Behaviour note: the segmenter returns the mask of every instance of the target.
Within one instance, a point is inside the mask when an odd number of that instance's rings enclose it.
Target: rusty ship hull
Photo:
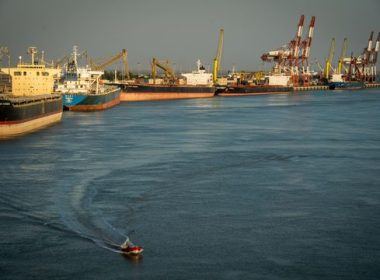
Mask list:
[[[291,92],[292,91],[292,87],[288,86],[280,86],[258,85],[234,85],[232,86],[228,86],[221,88],[218,89],[216,93],[219,96],[244,96],[259,95],[274,94]]]
[[[160,85],[126,84],[118,84],[121,89],[120,97],[120,101],[142,101],[165,100],[181,99],[204,98],[209,98],[215,96],[215,87],[211,86],[201,86],[179,85]]]

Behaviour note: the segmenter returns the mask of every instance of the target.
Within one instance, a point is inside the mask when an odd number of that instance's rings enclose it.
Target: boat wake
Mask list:
[[[100,247],[116,253],[122,253],[119,249],[121,244],[122,244],[134,230],[125,233],[120,229],[115,228],[106,218],[94,201],[97,196],[99,185],[95,182],[102,181],[101,178],[107,178],[108,172],[101,174],[97,173],[95,177],[90,174],[84,174],[83,178],[91,178],[89,179],[83,179],[77,184],[68,185],[64,188],[61,187],[57,192],[57,197],[56,201],[63,224],[73,232],[79,236],[93,242]]]

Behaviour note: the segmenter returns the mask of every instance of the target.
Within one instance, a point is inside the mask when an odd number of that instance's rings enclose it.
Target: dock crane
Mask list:
[[[335,38],[332,38],[332,40],[330,46],[328,58],[327,57],[324,71],[325,69],[325,78],[328,79],[329,79],[330,75],[330,68],[332,68],[331,64],[334,56],[335,48]]]
[[[307,37],[302,41],[305,16],[301,15],[298,22],[295,37],[288,43],[279,48],[267,52],[261,55],[261,60],[264,62],[273,62],[272,74],[278,76],[285,76],[289,78],[289,82],[295,86],[299,85],[301,83],[304,85],[308,85],[311,80],[311,73],[309,67],[309,59],[315,24],[316,17],[312,15],[310,22]]]
[[[379,49],[380,45],[380,33],[379,31],[378,36],[375,45],[376,46],[372,49],[371,72],[371,82],[376,82],[376,77],[377,71],[376,67],[378,56]]]
[[[127,51],[124,49],[122,49],[122,51],[113,56],[99,64],[95,63],[95,61],[91,59],[89,59],[91,69],[94,70],[103,70],[108,66],[114,63],[121,58],[122,58],[123,61],[125,74],[127,79],[129,79],[130,78],[128,66]]]
[[[344,62],[344,58],[346,57],[347,48],[348,40],[347,38],[344,38],[341,53],[338,61],[337,74],[342,74],[343,66]]]
[[[373,32],[374,34],[373,30],[370,34],[367,47],[365,48],[364,49],[362,56],[362,65],[361,70],[363,77],[364,80],[366,81],[370,81],[371,79],[370,71],[371,71],[370,61],[372,56],[372,50]]]
[[[380,44],[380,33],[379,31],[375,46],[372,51],[373,53],[372,59],[372,63],[376,65],[378,57],[378,55]]]
[[[213,62],[213,82],[216,83],[218,79],[218,75],[220,68],[222,55],[224,38],[224,29],[220,29],[218,44],[217,52]]]
[[[302,75],[303,85],[309,85],[311,79],[311,75],[309,67],[309,59],[312,41],[313,37],[315,22],[315,16],[312,16],[309,26],[308,34],[306,39],[302,41],[302,47],[301,64],[299,67],[303,66],[302,67]]]
[[[290,41],[289,45],[290,51],[290,55],[287,61],[290,69],[291,77],[292,81],[294,85],[298,85],[299,81],[299,67],[298,69],[299,57],[300,53],[302,36],[304,24],[304,15],[301,15],[298,25],[296,34],[293,40]]]
[[[174,80],[175,78],[175,76],[174,72],[169,63],[169,61],[164,62],[160,62],[158,59],[154,58],[153,58],[151,63],[152,71],[153,84],[155,84],[156,80],[157,72],[157,67],[163,70],[165,74],[165,79],[168,80]]]

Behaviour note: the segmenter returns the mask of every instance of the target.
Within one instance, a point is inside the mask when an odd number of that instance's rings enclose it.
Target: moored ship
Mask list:
[[[158,100],[179,99],[202,98],[207,98],[215,96],[215,87],[213,86],[211,73],[207,73],[205,69],[198,59],[197,64],[197,70],[190,73],[183,73],[182,76],[184,80],[183,84],[171,81],[170,83],[156,84],[155,78],[153,78],[153,83],[113,83],[121,87],[120,101],[143,101]],[[167,71],[167,72],[172,73],[168,68],[155,62]],[[174,73],[170,75],[174,77]]]
[[[265,78],[265,82],[262,84],[252,84],[240,83],[228,84],[224,87],[220,87],[217,91],[217,96],[239,96],[260,95],[281,93],[286,93],[292,91],[293,87],[289,85],[289,76],[281,75],[283,76],[270,75]]]
[[[340,74],[333,74],[331,79],[328,84],[328,85],[331,90],[354,90],[361,89],[365,88],[365,84],[364,81],[356,80],[348,80],[344,79],[344,75]]]
[[[105,72],[92,70],[89,66],[83,67],[78,67],[78,55],[77,48],[75,45],[69,62],[67,64],[56,90],[63,95],[63,104],[65,110],[76,111],[95,111],[110,108],[120,103],[120,89],[115,86],[100,84],[99,80],[100,80],[101,75]]]
[[[46,67],[43,61],[39,62],[34,58],[37,51],[35,47],[29,47],[28,52],[31,56],[31,63],[22,63],[21,59],[15,68],[0,68],[0,138],[7,138],[31,132],[60,121],[62,117],[62,97],[58,94],[54,93],[54,83],[59,74],[59,69],[51,68]]]
[[[229,85],[217,91],[217,95],[220,96],[240,96],[261,95],[271,94],[286,93],[291,92],[293,88],[289,86],[280,86],[260,85]]]

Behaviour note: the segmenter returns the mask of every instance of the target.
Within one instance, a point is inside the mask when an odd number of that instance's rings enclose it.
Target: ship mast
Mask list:
[[[78,52],[78,48],[77,46],[73,46],[73,61],[76,67],[77,67],[77,60]]]
[[[31,56],[31,64],[33,65],[37,64],[35,62],[35,54],[37,54],[37,48],[35,47],[29,47],[28,50],[28,52]]]

